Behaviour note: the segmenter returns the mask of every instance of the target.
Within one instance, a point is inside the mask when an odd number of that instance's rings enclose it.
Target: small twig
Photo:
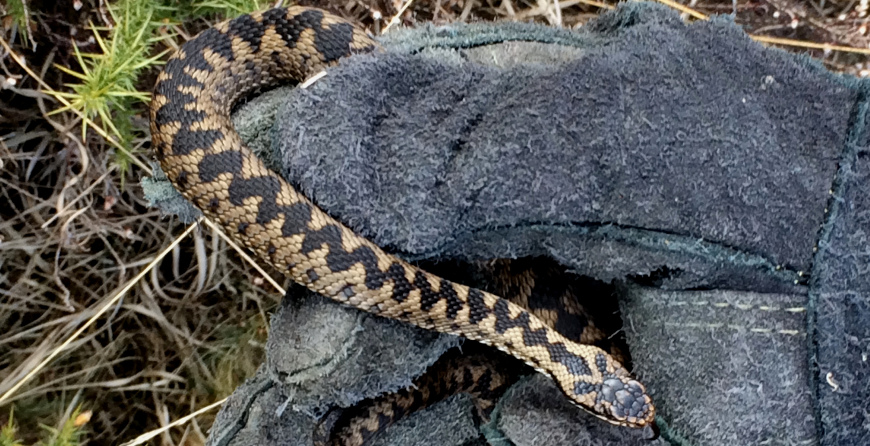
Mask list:
[[[511,0],[504,0],[501,2],[501,6],[505,9],[506,15],[512,19],[515,19],[517,14],[514,8]],[[440,0],[439,1],[439,7],[440,5]],[[436,13],[437,15],[437,11],[436,9]]]
[[[327,71],[321,71],[316,74],[310,77],[303,82],[298,88],[302,89],[306,89],[322,78],[327,75]]]
[[[708,20],[710,17],[702,13],[691,8],[676,2],[672,0],[658,0],[659,2],[668,6],[681,12],[689,15],[697,19],[704,20]]]
[[[560,28],[564,27],[563,25],[562,14],[561,12],[562,8],[560,4],[559,0],[553,0],[555,20],[557,22],[554,24]]]
[[[466,22],[470,14],[475,2],[475,0],[465,0],[465,5],[461,14],[458,21],[462,23]]]
[[[402,6],[397,13],[383,29],[382,34],[386,33],[392,26],[399,22],[400,18],[407,9],[413,2],[415,0],[407,0]],[[466,0],[470,2],[474,0],[472,0]]]
[[[563,2],[563,8],[571,5],[580,3],[585,4],[592,6],[598,7],[598,8],[611,10],[615,9],[615,6],[601,2],[593,0],[574,0],[570,2]]]
[[[806,41],[783,38],[755,35],[749,35],[752,39],[758,42],[804,48],[846,52],[870,55],[870,49],[851,47],[839,45],[833,45],[825,43],[818,43]]]

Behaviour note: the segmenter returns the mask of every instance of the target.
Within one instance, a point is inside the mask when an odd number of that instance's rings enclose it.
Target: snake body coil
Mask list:
[[[374,443],[394,425],[417,411],[441,402],[458,393],[468,394],[473,405],[472,417],[477,426],[490,423],[492,412],[506,392],[527,370],[513,358],[487,351],[486,347],[470,344],[466,344],[444,354],[408,387],[361,401],[349,408],[334,408],[320,419],[315,430],[314,446],[362,446]],[[547,258],[525,258],[512,260],[504,259],[477,262],[458,268],[472,274],[465,279],[476,281],[487,290],[495,293],[522,307],[573,341],[598,346],[623,363],[629,360],[616,338],[620,323],[617,318],[603,316],[614,313],[614,306],[580,298],[579,291],[598,296],[610,292],[607,286],[569,273],[566,268]]]
[[[488,421],[497,401],[516,380],[522,368],[510,363],[503,358],[493,357],[492,352],[485,353],[463,348],[460,356],[459,349],[447,352],[422,375],[413,381],[412,385],[399,391],[364,400],[345,410],[339,409],[329,413],[319,422],[313,439],[315,446],[362,446],[369,444],[396,422],[414,413],[459,393],[471,395],[478,421]]]
[[[655,409],[642,384],[632,378],[621,364],[600,348],[570,341],[524,309],[498,296],[439,278],[389,254],[326,214],[275,172],[269,170],[242,142],[229,117],[234,103],[251,91],[283,82],[302,81],[349,54],[374,51],[379,47],[364,32],[339,18],[314,8],[290,7],[244,15],[207,30],[185,44],[167,63],[157,82],[151,107],[152,142],[163,170],[175,186],[209,218],[218,221],[228,234],[260,257],[313,291],[359,309],[440,332],[455,334],[497,347],[551,377],[572,401],[605,421],[622,426],[641,427],[652,425]]]

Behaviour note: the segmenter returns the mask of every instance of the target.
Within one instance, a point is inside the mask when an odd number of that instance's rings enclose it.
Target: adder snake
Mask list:
[[[574,343],[521,307],[495,295],[440,278],[387,253],[325,213],[278,174],[268,169],[245,145],[229,120],[233,104],[251,91],[284,82],[300,82],[351,54],[376,51],[379,46],[359,28],[322,10],[300,7],[273,9],[241,16],[206,30],[182,46],[167,63],[156,84],[151,107],[152,143],[163,170],[175,187],[234,238],[264,260],[317,293],[362,310],[440,332],[450,333],[497,347],[551,377],[568,398],[597,417],[619,426],[642,427],[653,424],[655,408],[645,389],[619,362],[597,346]]]

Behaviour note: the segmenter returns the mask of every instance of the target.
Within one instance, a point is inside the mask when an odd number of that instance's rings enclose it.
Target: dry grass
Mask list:
[[[120,144],[130,153],[124,158],[94,129],[82,132],[83,117],[71,111],[50,113],[64,106],[46,90],[66,91],[71,78],[54,64],[79,70],[73,48],[92,53],[99,50],[87,23],[113,25],[101,1],[81,2],[81,10],[62,5],[32,0],[25,23],[5,17],[0,23],[0,36],[25,63],[30,75],[7,50],[0,48],[0,323],[0,395],[6,394],[0,414],[0,426],[6,425],[13,406],[20,440],[29,445],[44,437],[40,423],[60,430],[80,406],[94,414],[84,428],[89,444],[116,444],[160,427],[226,397],[262,361],[268,314],[281,298],[254,267],[245,261],[207,226],[196,228],[163,258],[157,255],[179,237],[185,226],[173,219],[164,219],[146,205],[137,186],[140,176],[147,175],[148,141],[145,103],[136,104],[130,115],[128,139]],[[422,0],[407,4],[374,1],[310,0],[303,3],[328,7],[379,32],[394,18],[403,25],[482,20],[520,20],[547,23],[554,26],[578,27],[614,3],[588,0],[541,1],[449,0]],[[752,34],[867,49],[869,44],[866,2],[848,0],[799,2],[792,0],[738,1],[736,20]],[[158,435],[151,443],[202,445],[216,411],[208,411]],[[867,54],[799,48],[821,59],[835,71],[867,76],[870,71]],[[199,18],[182,26],[166,25],[157,32],[165,38],[160,47],[169,49],[208,24]],[[691,9],[705,14],[730,13],[731,1],[691,1]],[[144,69],[135,86],[149,92],[156,69]],[[42,361],[48,365],[15,392],[7,392]],[[77,337],[70,336],[103,308],[107,310]],[[53,359],[46,361],[66,339],[71,341]],[[156,265],[135,283],[132,279],[151,264]],[[25,24],[30,23],[28,39],[22,38]]]

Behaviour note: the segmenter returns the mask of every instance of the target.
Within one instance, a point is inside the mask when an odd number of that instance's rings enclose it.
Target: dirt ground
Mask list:
[[[181,237],[187,226],[148,207],[137,183],[148,174],[150,158],[146,100],[133,101],[129,109],[110,116],[128,137],[115,147],[91,125],[83,133],[83,120],[46,91],[70,92],[77,78],[58,67],[82,71],[75,53],[103,52],[90,24],[103,28],[96,35],[107,37],[116,23],[103,0],[4,0],[0,10],[0,146],[0,427],[14,419],[20,441],[29,445],[46,438],[46,427],[60,429],[78,414],[77,430],[88,444],[118,444],[168,424],[226,397],[262,362],[268,317],[282,298],[269,281],[206,226],[193,229],[190,236]],[[735,21],[752,35],[791,40],[781,48],[818,58],[832,71],[863,77],[870,76],[868,0],[742,0],[736,1],[693,1],[681,3],[704,15],[736,13]],[[377,34],[396,16],[400,25],[503,20],[531,21],[574,29],[616,4],[610,1],[419,0],[404,9],[400,1],[306,0],[302,4],[326,8],[357,21]],[[152,56],[172,48],[222,17],[207,14],[177,23],[167,19],[154,33],[165,38],[152,49]],[[216,407],[162,433],[149,443],[203,445]],[[128,89],[149,93],[159,68],[147,65]],[[12,3],[25,1],[30,38],[23,40],[22,25],[11,16]],[[20,389],[13,387],[30,372],[35,372]],[[864,53],[830,48],[837,46],[863,49]],[[697,20],[698,15],[686,12],[685,20]],[[132,279],[153,264],[141,280]],[[162,1],[166,4],[211,3]],[[160,255],[175,240],[179,245]],[[85,325],[103,307],[108,309]],[[215,3],[252,3],[229,0]]]

